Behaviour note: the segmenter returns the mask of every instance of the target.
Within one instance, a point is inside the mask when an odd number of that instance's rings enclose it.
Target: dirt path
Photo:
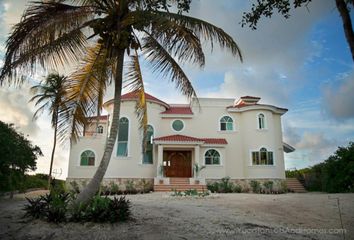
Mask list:
[[[6,200],[0,200],[0,239],[87,239],[91,240],[100,239],[106,240],[112,239],[251,239],[343,239],[342,234],[326,234],[322,232],[341,228],[336,198],[340,199],[344,227],[347,231],[346,239],[354,239],[354,194],[318,194],[314,193],[300,194],[267,195],[247,194],[224,194],[200,199],[172,197],[165,193],[153,193],[142,195],[132,195],[127,197],[132,201],[133,220],[125,223],[111,224],[78,223],[58,224],[51,224],[40,221],[31,221],[22,218],[23,196],[12,201]]]

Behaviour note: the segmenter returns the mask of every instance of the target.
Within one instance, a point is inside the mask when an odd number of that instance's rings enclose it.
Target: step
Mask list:
[[[296,193],[303,193],[307,192],[306,190],[299,180],[295,178],[287,178],[286,181],[288,189],[289,189],[295,192]]]
[[[179,191],[183,191],[192,189],[196,189],[198,191],[206,191],[207,189],[206,185],[191,185],[187,184],[183,185],[174,185],[168,184],[170,185],[154,185],[154,191],[159,191],[170,192],[175,190]]]

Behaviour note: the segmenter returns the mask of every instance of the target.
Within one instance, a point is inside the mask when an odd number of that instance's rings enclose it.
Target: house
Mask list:
[[[182,185],[186,188],[191,187],[205,186],[206,182],[216,181],[228,175],[232,181],[242,183],[254,179],[280,181],[285,180],[284,157],[284,152],[295,151],[290,145],[283,143],[282,135],[281,116],[286,113],[287,109],[259,103],[260,97],[244,96],[237,100],[220,98],[204,98],[192,99],[188,105],[181,105],[169,104],[157,98],[146,93],[148,120],[146,151],[143,153],[143,138],[135,111],[136,95],[133,91],[122,96],[119,131],[118,137],[113,152],[104,180],[106,184],[113,182],[122,185],[127,181],[133,181],[137,186],[139,181],[147,181],[155,185],[155,190],[170,190],[175,185]],[[91,124],[85,127],[84,134],[77,143],[73,143],[71,147],[68,176],[68,181],[77,181],[81,183],[90,179],[96,170],[102,157],[109,129],[113,107],[113,99],[103,105],[109,115],[91,118]],[[196,164],[200,167],[207,166],[198,173],[194,171]]]

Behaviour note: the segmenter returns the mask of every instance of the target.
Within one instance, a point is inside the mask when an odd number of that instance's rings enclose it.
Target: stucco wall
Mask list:
[[[215,149],[221,154],[221,166],[208,166],[201,173],[201,177],[216,179],[229,176],[233,179],[256,179],[269,178],[280,179],[285,178],[281,123],[281,115],[268,109],[258,110],[250,110],[242,112],[229,112],[226,107],[233,104],[234,99],[199,99],[199,105],[192,103],[193,116],[176,116],[170,117],[160,114],[166,108],[155,103],[148,102],[148,123],[154,127],[154,138],[169,135],[178,134],[201,138],[226,138],[228,145],[200,145],[199,159],[194,159],[193,153],[193,163],[198,162],[204,166],[204,153],[209,149]],[[135,111],[135,101],[123,101],[121,107],[121,117],[129,118],[129,141],[127,157],[116,157],[117,144],[115,144],[112,156],[105,178],[154,178],[157,174],[157,146],[154,147],[154,164],[142,164],[142,137]],[[71,146],[68,178],[87,178],[92,176],[102,156],[105,138],[106,137],[90,137],[82,138],[80,142]],[[251,155],[252,150],[259,150],[262,146],[273,152],[274,158],[274,166],[252,166]],[[96,155],[95,167],[79,166],[80,154],[87,149],[93,150]],[[230,116],[234,122],[234,130],[229,132],[219,131],[219,120],[224,116]],[[260,112],[266,116],[266,130],[257,130],[257,116]],[[184,123],[184,129],[179,132],[174,131],[171,126],[174,119],[181,119]],[[112,111],[112,106],[108,106],[108,112]],[[187,146],[187,148],[193,150],[194,146]]]

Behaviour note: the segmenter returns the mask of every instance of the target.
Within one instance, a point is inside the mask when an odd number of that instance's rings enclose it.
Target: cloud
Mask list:
[[[0,120],[9,123],[13,123],[25,134],[36,135],[39,129],[39,127],[36,122],[32,121],[32,117],[34,112],[28,101],[30,98],[28,93],[26,92],[28,88],[24,85],[21,89],[8,89],[0,88]]]
[[[342,81],[336,81],[329,86],[325,87],[323,92],[324,98],[323,106],[326,112],[332,117],[339,120],[350,119],[354,118],[354,69],[351,73],[342,75]]]

